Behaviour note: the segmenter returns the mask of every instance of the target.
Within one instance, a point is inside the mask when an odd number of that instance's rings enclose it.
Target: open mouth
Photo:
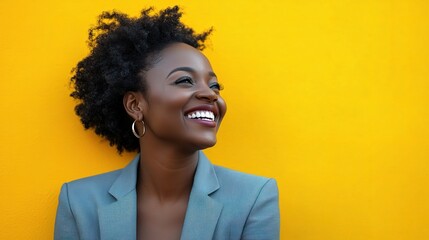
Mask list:
[[[192,119],[196,119],[205,121],[214,122],[215,118],[215,116],[213,112],[211,111],[206,111],[196,110],[198,111],[194,111],[187,114],[187,118]]]

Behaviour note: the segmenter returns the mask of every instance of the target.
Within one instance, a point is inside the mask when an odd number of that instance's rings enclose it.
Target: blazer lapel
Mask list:
[[[223,205],[212,198],[209,195],[219,189],[219,185],[217,177],[212,164],[209,161],[202,152],[199,152],[199,160],[189,201],[182,232],[181,239],[192,240],[207,240],[212,239],[219,218],[223,207]]]
[[[112,185],[109,191],[109,193],[117,200],[110,204],[99,208],[98,212],[100,228],[100,239],[106,240],[115,239],[128,239],[126,240],[136,239],[136,222],[137,218],[136,187],[137,173],[139,158],[138,154],[135,159],[126,167],[121,172],[117,179]]]

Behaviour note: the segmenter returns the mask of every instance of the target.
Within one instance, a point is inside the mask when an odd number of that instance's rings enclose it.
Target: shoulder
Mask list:
[[[118,169],[120,170],[115,170],[113,171],[100,174],[83,178],[68,182],[67,184],[69,191],[76,191],[82,193],[103,189],[108,189],[119,175],[120,175],[122,169]]]
[[[71,194],[75,192],[80,195],[84,194],[88,194],[92,195],[96,194],[104,196],[111,190],[116,194],[120,188],[126,189],[124,191],[134,187],[136,178],[137,178],[136,173],[138,165],[139,155],[137,155],[128,165],[123,168],[105,173],[83,178],[66,183]]]
[[[241,172],[223,167],[219,166],[213,166],[216,173],[220,187],[218,194],[223,196],[237,203],[243,203],[243,201],[247,201],[247,204],[253,205],[256,200],[261,197],[270,196],[278,199],[278,189],[277,184],[275,179]],[[247,196],[244,199],[243,196]]]
[[[72,181],[66,183],[62,186],[60,194],[60,198],[66,196],[71,208],[76,212],[74,213],[91,211],[98,206],[110,203],[115,200],[114,199],[109,192],[112,185],[117,178],[121,173],[121,169],[113,171],[92,176],[79,179]]]

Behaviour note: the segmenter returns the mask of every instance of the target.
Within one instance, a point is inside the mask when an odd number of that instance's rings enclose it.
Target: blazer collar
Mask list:
[[[124,168],[122,169],[120,174],[109,190],[109,193],[118,200],[124,196],[128,193],[134,190],[135,192],[136,187],[138,171],[139,162],[140,158],[140,154],[137,154],[135,158]]]
[[[213,166],[203,152],[199,151],[198,158],[198,163],[194,178],[193,186],[192,188],[192,192],[195,192],[208,195],[219,189],[220,185],[219,184],[218,179]]]
[[[223,205],[209,196],[221,187],[220,186],[213,166],[203,153],[200,150],[198,154],[199,159],[189,200],[182,232],[181,239],[191,240],[196,239],[202,240],[207,239],[212,239]],[[138,168],[140,155],[137,155],[132,162],[125,167],[110,188],[109,193],[117,200],[114,202],[99,209],[100,233],[102,239],[136,239],[137,204],[136,185]]]
[[[137,200],[136,188],[138,165],[140,156],[138,154],[131,163],[121,170],[119,175],[114,182],[108,192],[117,200],[112,203],[101,207],[98,210],[100,233],[100,239],[106,240],[123,239],[136,239]]]
[[[213,235],[223,207],[223,205],[214,199],[210,197],[210,194],[214,192],[220,188],[218,180],[213,166],[201,151],[199,153],[199,159],[189,200],[182,232],[181,239],[198,240],[213,239]]]

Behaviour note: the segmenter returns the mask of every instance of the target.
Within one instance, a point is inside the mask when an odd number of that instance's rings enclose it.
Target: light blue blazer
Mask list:
[[[214,239],[223,240],[234,239],[279,240],[279,214],[277,185],[276,180],[242,173],[217,166],[212,165],[201,151],[189,200],[181,236],[181,240],[205,240]],[[136,186],[139,155],[132,162],[122,169],[107,173],[74,181],[63,185],[60,194],[55,226],[55,239],[114,240],[136,240],[136,223],[137,217]]]

